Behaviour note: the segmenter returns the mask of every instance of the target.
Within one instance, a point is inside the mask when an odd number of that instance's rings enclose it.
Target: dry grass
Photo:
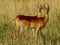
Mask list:
[[[26,45],[60,45],[60,0],[0,0],[0,45],[25,45],[22,39],[22,34],[20,34],[20,36],[17,40],[13,40],[13,30],[15,26],[15,23],[12,19],[16,16],[20,14],[28,15],[31,16],[35,16],[37,13],[37,5],[47,3],[48,2],[50,6],[49,19],[49,20],[45,27],[42,29],[43,35],[41,36],[39,32],[37,39],[35,40],[33,36],[32,35],[31,29],[30,28],[26,36]]]

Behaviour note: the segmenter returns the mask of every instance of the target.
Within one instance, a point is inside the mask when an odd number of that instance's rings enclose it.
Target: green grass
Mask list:
[[[50,6],[49,19],[49,20],[46,25],[42,30],[43,35],[41,37],[40,31],[37,38],[36,41],[34,37],[33,37],[31,29],[29,29],[26,35],[26,45],[60,45],[60,0],[0,0],[0,45],[25,45],[23,40],[22,37],[22,33],[18,35],[20,35],[18,39],[14,40],[13,39],[13,30],[15,26],[15,21],[11,20],[14,19],[17,15],[22,14],[30,16],[35,16],[37,13],[37,9],[38,9],[37,5],[47,3],[48,2]]]

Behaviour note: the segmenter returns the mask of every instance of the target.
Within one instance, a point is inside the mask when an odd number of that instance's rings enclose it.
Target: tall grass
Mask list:
[[[32,33],[31,29],[29,29],[26,35],[26,45],[60,45],[60,0],[0,0],[0,45],[25,45],[22,38],[22,34],[18,34],[20,35],[18,39],[14,40],[13,39],[13,30],[15,26],[15,22],[11,19],[14,19],[17,15],[22,14],[30,16],[34,16],[37,15],[37,9],[38,9],[37,5],[47,3],[49,3],[50,6],[49,19],[48,23],[46,25],[42,30],[43,35],[40,34],[40,31],[37,38],[36,41],[32,35]]]

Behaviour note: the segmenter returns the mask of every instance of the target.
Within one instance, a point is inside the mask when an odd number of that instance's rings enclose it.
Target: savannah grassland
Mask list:
[[[29,29],[26,35],[26,45],[60,45],[60,0],[0,0],[0,45],[25,45],[23,40],[22,37],[22,33],[18,35],[20,35],[19,38],[18,38],[15,40],[13,40],[13,30],[15,26],[15,21],[11,19],[14,19],[17,15],[22,14],[30,16],[35,16],[37,13],[37,9],[38,9],[37,5],[47,3],[48,2],[50,7],[49,18],[49,20],[46,25],[42,30],[43,35],[40,34],[40,31],[36,40],[35,40],[32,34],[32,33],[31,29]]]

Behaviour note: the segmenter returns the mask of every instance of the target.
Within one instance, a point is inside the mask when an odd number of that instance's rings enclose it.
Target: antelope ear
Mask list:
[[[39,13],[40,11],[41,13],[42,7],[42,5],[37,5]]]
[[[49,6],[48,2],[47,4],[46,2],[44,5],[45,8],[48,8]]]
[[[47,3],[45,3],[44,6],[44,8],[48,8],[50,10],[49,4]]]

